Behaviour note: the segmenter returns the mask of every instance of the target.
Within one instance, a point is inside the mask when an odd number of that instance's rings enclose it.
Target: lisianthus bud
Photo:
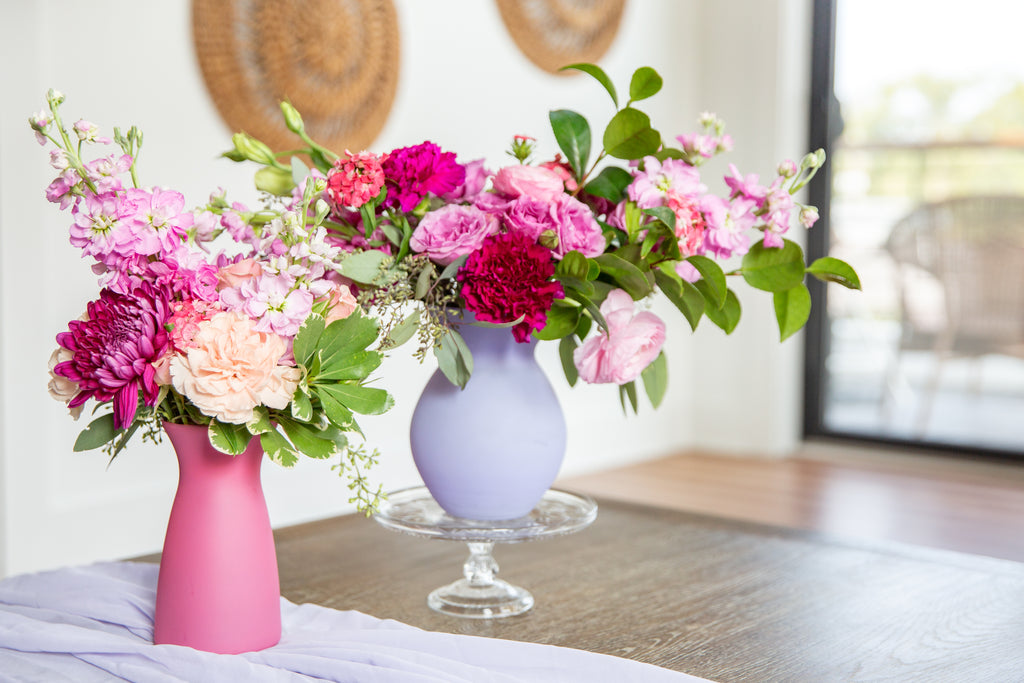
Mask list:
[[[810,228],[816,223],[819,218],[819,214],[817,208],[813,206],[807,206],[802,209],[799,214],[799,219],[802,225],[806,228]]]
[[[291,131],[298,134],[304,131],[304,123],[300,114],[295,107],[286,101],[281,101],[280,106],[287,127]]]
[[[558,248],[559,240],[557,232],[552,229],[542,231],[538,238],[538,242],[543,246],[554,251]]]
[[[235,133],[232,138],[235,150],[245,158],[249,160],[268,165],[272,165],[275,161],[272,151],[267,145],[256,139],[251,137],[244,133]]]
[[[784,178],[790,178],[796,175],[798,171],[797,164],[793,161],[788,159],[781,162],[778,166],[777,171],[778,175]]]

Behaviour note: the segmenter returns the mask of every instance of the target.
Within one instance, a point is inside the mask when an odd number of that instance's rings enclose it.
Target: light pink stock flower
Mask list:
[[[446,266],[461,257],[479,249],[486,237],[498,231],[498,222],[496,217],[473,206],[448,205],[425,215],[412,234],[409,244],[413,251],[426,253],[431,260]]]
[[[312,313],[313,294],[307,289],[295,287],[293,279],[285,274],[274,276],[264,274],[247,281],[237,288],[227,288],[220,291],[220,303],[228,310],[240,312],[257,321],[254,327],[256,331],[272,333],[288,338],[295,337],[302,323]]]
[[[589,383],[611,383],[622,385],[635,380],[648,365],[657,357],[665,340],[665,325],[655,314],[645,311],[634,315],[634,303],[630,295],[623,290],[612,290],[600,308],[608,326],[608,333],[597,332],[573,352],[574,363],[581,379]]]
[[[174,355],[169,366],[174,388],[194,404],[204,414],[227,423],[242,424],[252,419],[254,407],[262,405],[274,409],[285,409],[290,402],[301,376],[301,369],[277,364],[286,351],[286,342],[279,336],[258,331],[247,317],[235,312],[222,312],[199,324],[200,329],[193,339],[194,345],[184,354]]]
[[[558,174],[548,168],[524,165],[515,165],[501,168],[494,177],[493,182],[494,191],[507,198],[513,198],[525,195],[542,200],[552,200],[564,191],[564,182]]]
[[[628,189],[629,198],[641,208],[651,208],[666,205],[668,195],[670,191],[679,196],[686,195],[698,195],[706,192],[706,187],[701,184],[698,171],[683,161],[675,159],[667,159],[661,163],[655,156],[648,156],[643,159],[644,171],[638,171]]]

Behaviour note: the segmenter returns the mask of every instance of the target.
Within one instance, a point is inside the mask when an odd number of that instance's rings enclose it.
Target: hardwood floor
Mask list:
[[[826,445],[810,445],[797,457],[785,459],[756,458],[694,452],[559,481],[560,486],[618,500],[638,502],[718,516],[819,531],[836,536],[893,541],[1015,560],[1024,562],[1024,463],[999,463]]]

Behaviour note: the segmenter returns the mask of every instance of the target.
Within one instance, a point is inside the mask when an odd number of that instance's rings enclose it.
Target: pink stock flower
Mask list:
[[[762,206],[769,189],[759,184],[759,178],[757,174],[750,174],[746,176],[742,176],[737,167],[733,164],[729,164],[729,170],[730,174],[724,177],[725,183],[729,187],[733,197],[740,196],[756,201],[759,207]]]
[[[808,206],[803,208],[802,208],[799,214],[799,219],[802,225],[806,228],[811,228],[819,220],[819,214],[817,208],[813,206]]]
[[[765,222],[763,243],[765,247],[780,247],[784,246],[782,235],[788,231],[791,217],[791,213],[794,203],[789,192],[780,186],[779,178],[769,190],[762,208],[765,213],[762,217]]]
[[[70,242],[74,246],[82,249],[84,254],[92,257],[109,267],[116,268],[124,259],[139,254],[151,254],[159,250],[159,243],[154,239],[148,241],[126,218],[133,216],[135,207],[120,194],[112,192],[96,195],[89,192],[84,196],[84,202],[77,203],[72,210],[74,221],[70,228]]]
[[[434,261],[442,265],[447,265],[464,255],[479,249],[485,238],[498,230],[498,222],[495,217],[473,206],[455,205],[447,205],[425,215],[412,234],[409,244],[413,251],[425,253]]]
[[[64,210],[73,204],[77,202],[77,196],[74,192],[78,189],[81,182],[79,174],[73,168],[68,168],[61,173],[47,188],[45,194],[48,201],[52,203],[59,203],[60,209]]]
[[[564,192],[564,184],[562,178],[555,172],[547,168],[527,165],[515,165],[501,168],[493,178],[493,189],[500,195],[508,199],[512,199],[524,195],[537,199],[549,201]]]
[[[546,315],[554,300],[563,296],[561,284],[551,280],[555,267],[549,251],[521,233],[502,233],[488,236],[479,250],[472,253],[466,263],[458,272],[457,279],[462,284],[461,293],[467,309],[474,312],[478,320],[497,323],[511,322],[523,316],[524,320],[511,329],[517,342],[528,342],[532,331],[544,327],[547,319]]]
[[[170,363],[170,373],[174,388],[188,399],[204,414],[226,423],[243,424],[253,418],[253,409],[260,405],[282,410],[289,404],[302,374],[300,368],[278,365],[286,350],[286,342],[279,336],[258,331],[250,319],[236,312],[222,312],[201,323],[187,352],[173,356]]]
[[[253,227],[246,222],[245,214],[251,213],[245,205],[235,201],[231,206],[230,210],[226,210],[222,213],[221,220],[221,224],[229,234],[234,241],[240,244],[249,244],[254,245],[257,241]]]
[[[125,191],[125,200],[133,205],[133,213],[129,218],[136,228],[139,235],[150,235],[155,238],[157,250],[137,252],[145,254],[154,254],[158,253],[171,254],[188,238],[188,229],[192,227],[194,218],[192,214],[184,211],[185,201],[182,193],[156,188],[150,191],[132,188]]]
[[[700,195],[707,190],[701,183],[698,171],[680,159],[666,159],[663,163],[651,155],[643,159],[644,171],[638,171],[628,189],[629,198],[641,208],[651,208],[666,205],[669,190],[678,195]]]
[[[244,282],[240,287],[223,289],[220,293],[220,302],[228,311],[238,311],[257,321],[254,327],[255,331],[272,333],[284,337],[292,338],[296,335],[302,323],[312,313],[313,294],[308,290],[293,286],[293,279],[285,274],[274,276],[265,274]]]
[[[119,157],[110,156],[97,159],[85,164],[87,177],[92,181],[99,193],[109,192],[122,189],[122,183],[119,176],[129,171],[133,162],[132,157],[126,154]]]
[[[558,242],[552,254],[559,259],[569,252],[575,250],[588,257],[595,257],[603,253],[606,247],[606,241],[600,226],[590,210],[585,204],[567,194],[558,194],[551,210]]]
[[[645,311],[634,315],[634,301],[624,290],[612,290],[599,308],[608,325],[607,334],[598,331],[573,352],[573,360],[581,379],[591,384],[608,383],[623,385],[635,380],[658,355],[665,340],[665,325],[655,314]]]
[[[700,202],[700,208],[707,225],[704,244],[705,250],[720,259],[726,259],[734,255],[744,255],[749,249],[749,238],[747,233],[757,220],[754,214],[756,207],[755,201],[741,196],[729,201],[713,195],[705,195]]]
[[[430,194],[440,196],[453,191],[465,182],[465,169],[456,162],[455,153],[444,152],[435,144],[428,141],[416,146],[400,148],[389,153],[382,165],[386,180],[388,195],[384,203],[385,208],[399,208],[403,211],[408,212],[415,208],[426,195]]]
[[[147,285],[127,296],[107,289],[101,291],[100,298],[88,304],[86,319],[69,322],[69,330],[56,336],[58,344],[72,353],[71,359],[59,363],[52,369],[55,374],[78,384],[79,391],[67,406],[73,409],[93,398],[102,403],[113,400],[114,427],[121,430],[134,422],[141,390],[144,405],[153,406],[159,394],[152,363],[164,354],[168,343],[168,335],[164,327],[169,315],[168,304],[164,294]]]
[[[365,151],[354,155],[346,149],[347,158],[340,158],[334,162],[334,167],[328,172],[326,193],[328,201],[336,211],[344,207],[359,208],[379,195],[385,183],[385,176],[381,165],[382,157]]]
[[[713,136],[705,134],[691,133],[681,135],[676,138],[683,150],[689,154],[696,154],[705,158],[711,158],[718,149],[719,144],[719,140]]]
[[[73,130],[80,141],[91,143],[109,144],[113,141],[110,138],[98,137],[99,129],[97,125],[85,120],[78,120],[73,125]]]

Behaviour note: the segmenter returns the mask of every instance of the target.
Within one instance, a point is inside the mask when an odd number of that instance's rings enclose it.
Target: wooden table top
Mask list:
[[[431,630],[553,644],[632,658],[719,681],[1024,681],[1024,564],[902,545],[847,542],[814,534],[618,502],[602,501],[594,526],[574,535],[494,548],[502,577],[533,592],[537,605],[525,615],[490,621],[460,619],[435,613],[425,605],[428,592],[460,577],[466,544],[417,538],[388,530],[360,516],[338,517],[276,531],[282,593],[289,600],[355,610]]]

